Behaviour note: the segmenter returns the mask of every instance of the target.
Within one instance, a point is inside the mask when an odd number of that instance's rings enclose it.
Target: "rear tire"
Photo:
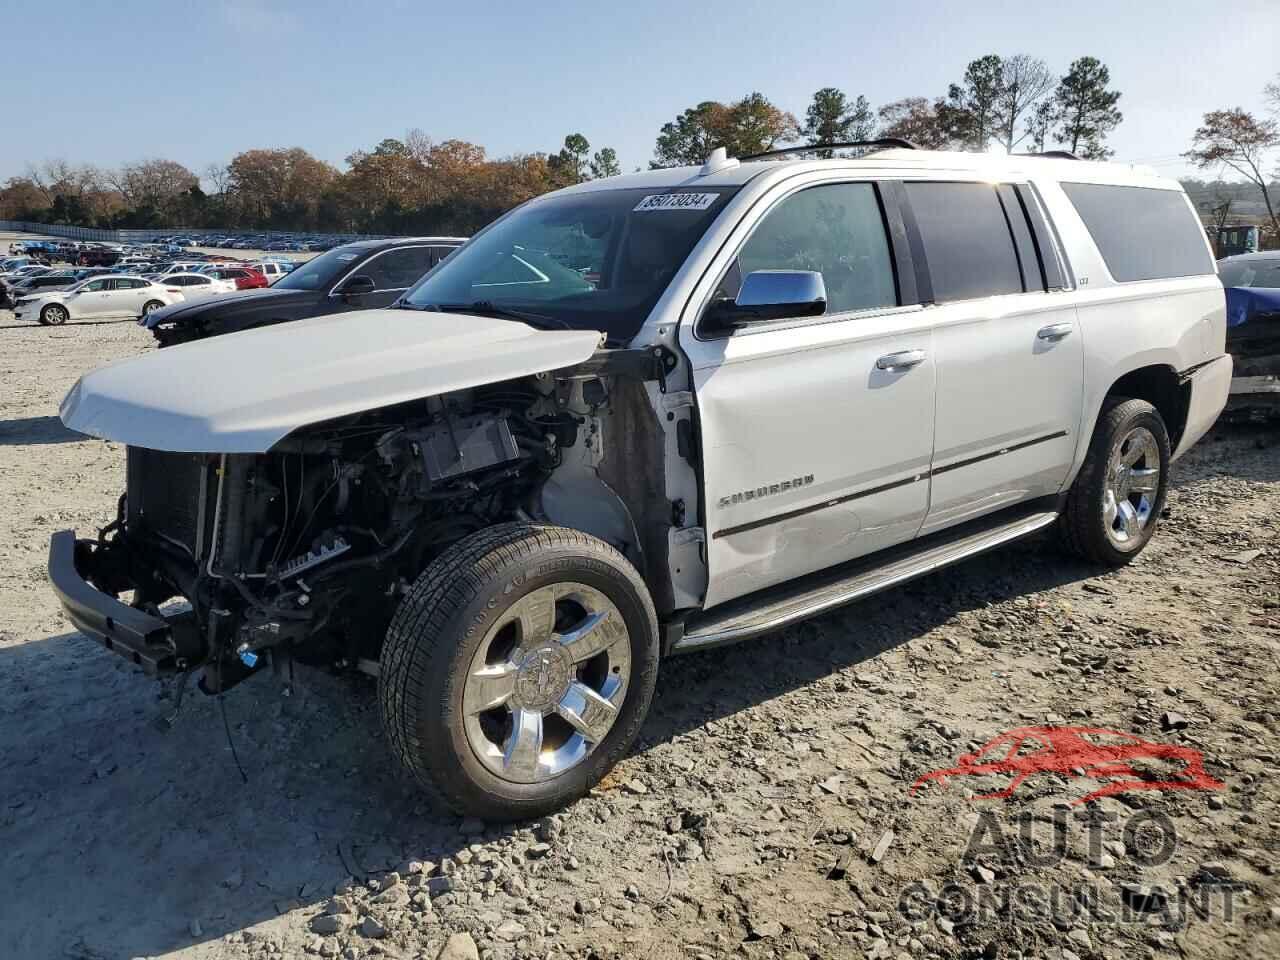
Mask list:
[[[166,305],[160,301],[152,300],[146,302],[142,308],[142,318],[144,318],[156,310],[163,308]]]
[[[659,659],[658,620],[639,572],[612,546],[579,531],[536,523],[507,523],[478,532],[449,548],[419,577],[395,613],[382,650],[379,689],[383,726],[395,755],[429,794],[456,812],[493,821],[526,819],[555,811],[586,793],[625,755],[644,722],[655,687]]]
[[[1065,508],[1059,519],[1059,532],[1066,548],[1085,559],[1115,567],[1126,565],[1143,550],[1153,535],[1166,500],[1171,448],[1166,426],[1157,410],[1145,400],[1110,397],[1103,404],[1084,463],[1067,497]]]

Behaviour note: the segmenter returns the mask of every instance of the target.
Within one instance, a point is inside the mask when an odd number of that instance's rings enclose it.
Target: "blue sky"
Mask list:
[[[965,3],[718,0],[512,3],[387,0],[354,4],[317,0],[203,0],[32,3],[0,0],[0,22],[9,27],[0,97],[9,107],[0,148],[0,179],[22,172],[29,162],[56,157],[106,166],[153,157],[176,159],[198,172],[249,147],[300,146],[337,165],[351,151],[417,126],[436,139],[461,138],[484,145],[491,156],[557,148],[566,132],[581,131],[594,146],[614,145],[626,171],[648,163],[659,126],[699,99],[734,99],[754,89],[801,116],[814,89],[831,84],[879,104],[908,95],[937,95],[977,56],[990,52],[1040,55],[1059,73],[1077,55],[1096,55],[1110,67],[1126,119],[1111,140],[1119,159],[1154,162],[1170,175],[1188,172],[1179,159],[1203,111],[1225,105],[1262,109],[1261,87],[1280,70],[1280,0],[1237,0],[1226,6],[1195,0],[1075,0],[1067,4],[973,0]]]

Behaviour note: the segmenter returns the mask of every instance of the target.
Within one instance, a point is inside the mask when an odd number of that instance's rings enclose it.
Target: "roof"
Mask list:
[[[1181,189],[1176,182],[1162,177],[1148,166],[1016,154],[1012,155],[904,149],[877,150],[859,158],[805,159],[794,158],[766,159],[736,163],[704,176],[698,166],[672,167],[590,181],[560,192],[586,192],[607,189],[642,188],[661,189],[695,185],[713,187],[740,186],[758,177],[783,171],[787,174],[828,169],[850,170],[877,175],[913,175],[929,172],[974,174],[995,179],[1041,177],[1070,181],[1100,182]]]
[[[464,243],[467,238],[442,236],[428,236],[424,237],[396,237],[353,241],[339,246],[354,247],[364,249],[371,249],[382,246],[417,243],[458,244]],[[269,258],[263,257],[264,260]]]

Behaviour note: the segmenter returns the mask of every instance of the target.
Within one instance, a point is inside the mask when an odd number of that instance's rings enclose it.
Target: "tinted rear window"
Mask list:
[[[1063,182],[1061,186],[1083,220],[1114,279],[1123,282],[1213,274],[1214,268],[1200,225],[1180,191],[1151,188]]]
[[[1010,229],[994,185],[980,183],[906,183],[905,189],[921,235],[936,303],[1024,292],[1022,274]]]

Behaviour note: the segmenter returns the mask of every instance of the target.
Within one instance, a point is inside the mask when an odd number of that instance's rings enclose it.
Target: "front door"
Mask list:
[[[772,203],[724,270],[715,297],[734,298],[744,276],[761,269],[820,271],[828,293],[825,315],[761,323],[727,333],[685,324],[680,342],[692,364],[702,446],[709,588],[704,605],[709,607],[914,537],[927,513],[933,431],[935,371],[928,311],[901,301],[879,188],[870,182],[823,183],[796,189]]]
[[[1018,502],[1058,493],[1074,459],[1082,404],[1084,349],[1073,306],[1063,302],[1061,273],[1053,267],[1046,276],[1044,259],[1053,256],[1047,232],[1036,222],[1035,199],[1028,189],[982,182],[918,182],[905,184],[905,192],[918,228],[932,286],[934,345],[937,374],[937,408],[930,508],[923,532],[931,532]]]
[[[369,276],[375,284],[372,292],[353,299],[359,301],[351,306],[358,309],[386,307],[397,300],[403,293],[429,271],[436,260],[433,248],[424,246],[415,246],[391,249],[373,256],[356,270],[354,274]]]
[[[67,304],[73,316],[79,318],[96,318],[109,314],[111,308],[109,287],[110,281],[106,278],[99,278],[86,283],[69,299]]]

